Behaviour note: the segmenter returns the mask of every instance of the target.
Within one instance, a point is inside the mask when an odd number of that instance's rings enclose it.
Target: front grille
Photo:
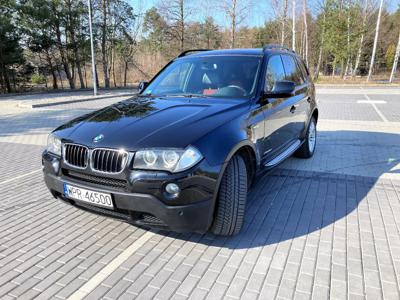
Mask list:
[[[97,176],[73,171],[65,169],[62,169],[62,172],[65,177],[70,178],[76,180],[83,181],[88,183],[100,185],[123,190],[126,190],[127,182],[126,180],[111,178]]]
[[[64,161],[70,165],[80,168],[85,168],[87,167],[88,159],[88,153],[89,151],[87,147],[81,145],[73,144],[65,144],[64,147]]]
[[[119,150],[105,149],[95,149],[92,153],[92,169],[98,171],[106,173],[118,173],[122,171],[126,164],[128,157],[128,153],[124,151]]]

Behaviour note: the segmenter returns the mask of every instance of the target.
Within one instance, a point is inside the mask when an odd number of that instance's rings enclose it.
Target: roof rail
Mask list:
[[[194,52],[210,51],[212,49],[189,49],[191,50],[186,50],[182,52],[177,56],[178,58],[183,57],[189,55]]]
[[[288,51],[294,53],[295,53],[295,51],[285,46],[284,46],[277,44],[268,44],[263,47],[263,51],[270,50],[283,50]]]

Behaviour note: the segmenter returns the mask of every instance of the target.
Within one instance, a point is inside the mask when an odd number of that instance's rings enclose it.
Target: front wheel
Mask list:
[[[305,139],[305,140],[301,147],[297,150],[295,154],[297,157],[304,158],[308,158],[312,157],[315,151],[317,136],[316,121],[314,117],[312,117],[309,123],[309,125]]]
[[[243,159],[240,155],[235,155],[229,162],[227,166],[221,182],[220,188],[216,205],[216,210],[213,224],[211,230],[215,235],[224,235],[228,236],[238,234],[243,224],[245,211],[245,206],[247,198],[247,172],[245,163]]]

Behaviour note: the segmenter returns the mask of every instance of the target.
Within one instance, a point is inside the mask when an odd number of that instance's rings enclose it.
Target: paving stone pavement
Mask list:
[[[345,120],[333,120],[339,113],[335,111],[329,114],[330,106],[320,105],[327,108],[325,117],[319,123],[318,151],[312,160],[301,160],[292,158],[273,171],[259,178],[249,195],[244,228],[240,234],[231,238],[206,235],[153,231],[151,237],[101,281],[96,283],[85,299],[326,299],[400,299],[400,178],[399,163],[400,155],[399,122],[384,123],[375,118],[359,120],[355,105],[350,107]],[[82,288],[149,232],[143,229],[76,209],[52,198],[42,181],[40,156],[48,130],[69,119],[102,105],[96,101],[91,108],[89,103],[79,106],[47,110],[24,110],[0,116],[0,240],[0,299],[66,299]]]

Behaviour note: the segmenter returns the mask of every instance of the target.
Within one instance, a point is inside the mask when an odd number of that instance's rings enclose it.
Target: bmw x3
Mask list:
[[[315,89],[306,65],[298,55],[289,49],[275,45],[268,45],[259,49],[201,50],[185,51],[169,63],[149,82],[141,82],[138,94],[129,99],[77,118],[57,128],[49,135],[47,147],[42,156],[45,183],[53,196],[77,207],[96,213],[121,219],[139,226],[161,228],[180,232],[191,231],[203,233],[209,230],[218,235],[232,235],[239,232],[244,221],[247,193],[256,179],[266,171],[276,166],[293,154],[304,159],[313,156],[316,147],[318,112],[315,95]]]

